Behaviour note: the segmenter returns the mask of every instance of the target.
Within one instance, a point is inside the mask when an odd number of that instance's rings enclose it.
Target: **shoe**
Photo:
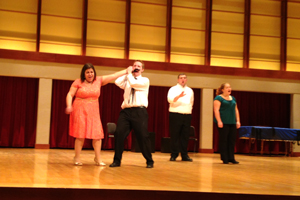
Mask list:
[[[194,160],[189,157],[186,157],[182,158],[182,161],[186,161],[193,162],[193,161]]]
[[[231,162],[233,164],[239,164],[239,162],[235,160],[231,160],[233,161],[228,161]]]
[[[172,157],[171,156],[170,161],[176,161],[176,157]]]
[[[229,164],[229,162],[227,161],[223,161],[223,164]]]
[[[75,160],[75,156],[73,159],[75,167],[76,166],[82,166],[84,164],[81,162],[76,162]]]
[[[74,165],[77,166],[82,166],[84,164],[80,162],[74,162]]]
[[[103,162],[100,162],[100,164],[96,158],[95,156],[94,161],[97,166],[103,166],[107,165]]]
[[[149,164],[147,164],[146,168],[153,168],[153,163]]]
[[[113,162],[113,163],[108,166],[110,167],[120,167],[120,163]]]

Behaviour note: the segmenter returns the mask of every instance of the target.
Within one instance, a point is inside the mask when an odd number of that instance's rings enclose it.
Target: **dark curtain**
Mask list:
[[[69,115],[65,114],[66,102],[66,96],[68,92],[73,81],[53,80],[52,91],[52,102],[51,113],[50,136],[50,148],[74,148],[74,138],[69,136],[68,134],[69,126],[68,127],[69,121]]]
[[[39,80],[35,78],[29,78],[7,77],[0,76],[0,119],[0,147],[34,147],[35,145],[37,118],[38,90],[39,84]]]
[[[233,91],[232,94],[236,99],[240,114],[241,126],[260,126],[275,127],[290,128],[290,95],[288,94],[261,93],[257,92],[247,92]],[[280,152],[284,152],[285,148],[284,142],[264,142],[264,151],[271,151],[276,154]],[[249,140],[239,139],[238,134],[235,149],[236,153],[249,153]],[[218,132],[216,124],[214,124],[214,128],[213,147],[215,152],[219,152],[218,142]],[[256,143],[252,145],[252,148],[257,148],[257,150],[260,150],[260,141],[256,141]]]
[[[168,113],[169,105],[167,98],[168,91],[171,87],[150,86],[149,93],[149,107],[148,105],[149,123],[148,128],[150,132],[156,132],[155,145],[155,149],[160,151],[161,143],[161,137],[170,137],[169,130],[169,111]],[[199,141],[200,107],[200,97],[201,89],[193,89],[194,93],[194,103],[192,115],[192,120],[191,125],[195,127],[196,136]],[[190,141],[188,148],[189,151],[193,151],[193,141]],[[196,149],[198,149],[199,145],[197,141]]]
[[[68,135],[68,125],[69,115],[64,114],[65,104],[66,106],[65,99],[71,85],[72,81],[53,80],[52,111],[50,137],[50,148],[74,148],[74,139]],[[149,101],[148,111],[149,117],[148,126],[149,132],[155,132],[155,149],[160,151],[161,138],[169,136],[168,109],[167,95],[169,87],[150,86],[148,99]],[[114,143],[113,139],[108,139],[106,136],[106,126],[107,122],[117,122],[123,99],[123,90],[113,84],[108,84],[101,88],[101,94],[99,99],[100,113],[102,123],[105,135],[105,137],[102,142],[102,149],[106,141],[106,149],[114,149]],[[197,133],[199,132],[200,102],[200,89],[194,89],[195,97],[195,103],[193,111],[193,117],[192,124],[195,128]],[[131,149],[131,133],[125,142],[125,149]],[[83,148],[92,148],[91,140],[86,140]],[[193,144],[189,144],[189,150],[193,150]]]

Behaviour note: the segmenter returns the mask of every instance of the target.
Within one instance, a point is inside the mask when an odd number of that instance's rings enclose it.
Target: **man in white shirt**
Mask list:
[[[178,74],[178,83],[174,86],[169,89],[167,98],[169,103],[169,128],[171,139],[171,156],[170,161],[175,161],[179,154],[179,152],[181,153],[182,161],[188,161],[192,162],[193,161],[188,155],[188,150],[187,152],[189,137],[189,133],[191,124],[193,103],[194,103],[194,94],[192,89],[186,85],[187,83],[187,76],[184,74]]]
[[[141,75],[144,70],[144,63],[138,60],[134,62],[133,66],[128,68],[128,74],[120,77],[116,79],[115,84],[119,87],[124,90],[124,100],[121,106],[122,109],[119,115],[115,136],[115,153],[113,162],[109,167],[119,167],[121,164],[122,155],[124,150],[124,140],[129,134],[132,129],[134,130],[140,148],[143,155],[146,160],[147,168],[153,168],[154,161],[153,161],[151,152],[149,136],[148,129],[148,114],[146,109],[148,105],[149,79],[141,76]]]

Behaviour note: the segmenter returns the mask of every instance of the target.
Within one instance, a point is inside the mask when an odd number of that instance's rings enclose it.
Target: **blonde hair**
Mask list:
[[[216,90],[216,95],[219,95],[223,93],[222,91],[224,88],[226,84],[230,84],[228,83],[222,83],[220,87]]]

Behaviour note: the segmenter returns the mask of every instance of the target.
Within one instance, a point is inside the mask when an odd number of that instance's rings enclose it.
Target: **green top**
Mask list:
[[[217,96],[216,96],[214,100],[217,100],[221,102],[221,105],[219,110],[221,119],[223,123],[224,124],[236,124],[236,115],[235,111],[236,105],[236,100],[232,95],[232,100],[226,100],[222,97],[219,95]],[[218,123],[217,122],[216,118],[214,118],[214,122]]]

